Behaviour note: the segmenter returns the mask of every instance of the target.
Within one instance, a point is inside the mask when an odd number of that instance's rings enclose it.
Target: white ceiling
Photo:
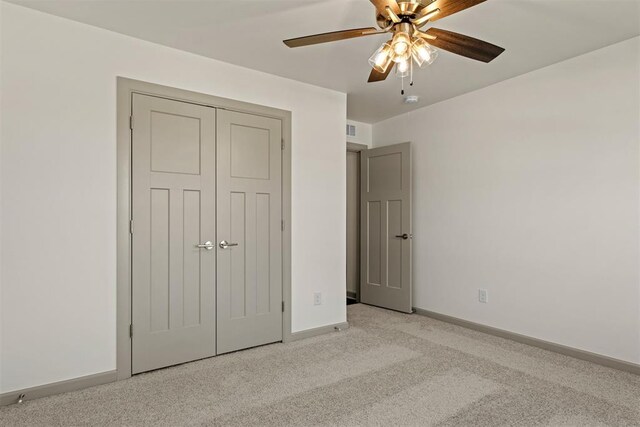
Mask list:
[[[375,26],[374,9],[368,0],[51,0],[10,0],[15,3],[139,38],[243,66],[348,93],[348,118],[371,123],[417,108],[434,103],[636,36],[640,34],[640,0],[491,0],[436,22],[434,26],[479,38],[506,48],[506,52],[488,65],[442,51],[434,64],[415,73],[415,86],[406,93],[420,95],[420,103],[410,106],[403,104],[400,92],[400,81],[392,75],[384,83],[366,83],[370,69],[366,59],[388,36],[380,35],[294,49],[284,47],[283,39],[343,29]]]

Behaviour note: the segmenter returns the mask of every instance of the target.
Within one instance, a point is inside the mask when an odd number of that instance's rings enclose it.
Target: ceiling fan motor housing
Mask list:
[[[410,23],[412,18],[413,20],[419,12],[426,7],[422,2],[413,0],[409,0],[405,1],[400,0],[397,3],[399,10],[398,16],[402,19],[402,22],[406,22]],[[382,13],[378,13],[376,17],[377,24],[383,29],[388,27],[393,24],[393,21],[387,16]]]

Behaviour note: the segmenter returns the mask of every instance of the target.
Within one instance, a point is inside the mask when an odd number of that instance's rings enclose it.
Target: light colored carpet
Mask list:
[[[417,315],[406,315],[358,304],[347,307],[351,329],[288,344],[277,344],[217,357],[137,376],[129,380],[0,408],[0,424],[4,426],[68,425],[148,425],[313,426],[317,425],[348,426],[430,425],[451,426],[551,425],[560,426],[640,425],[640,377],[466,329]]]

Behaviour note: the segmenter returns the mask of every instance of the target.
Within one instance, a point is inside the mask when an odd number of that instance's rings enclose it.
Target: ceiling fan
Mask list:
[[[390,33],[394,36],[375,51],[369,60],[372,69],[368,82],[384,81],[395,66],[397,76],[403,78],[403,95],[404,93],[404,78],[412,75],[414,62],[420,67],[431,64],[436,58],[438,53],[435,47],[476,60],[488,63],[504,52],[503,48],[474,38],[453,32],[432,27],[423,32],[422,28],[427,24],[474,6],[487,0],[369,0],[376,8],[376,19],[380,30],[373,27],[344,30],[284,40],[284,44],[291,48],[380,34]]]

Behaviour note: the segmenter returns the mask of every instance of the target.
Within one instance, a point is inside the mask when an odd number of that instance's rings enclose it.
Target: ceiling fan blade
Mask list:
[[[401,13],[401,10],[398,4],[397,0],[370,0],[371,2],[376,8],[379,14],[387,16],[386,7],[388,7],[397,15]]]
[[[490,62],[502,53],[505,49],[487,42],[457,33],[435,28],[431,28],[425,33],[421,33],[436,38],[433,39],[425,37],[428,43],[441,49],[469,58],[487,63]]]
[[[325,33],[302,37],[284,40],[284,44],[291,48],[299,47],[336,41],[360,37],[369,35],[376,34],[377,29],[372,27],[363,28],[346,30]]]
[[[484,2],[485,0],[437,0],[422,9],[421,14],[424,15],[436,9],[441,9],[438,13],[430,18],[428,22],[433,22],[437,20],[456,13]]]
[[[388,76],[395,65],[393,63],[388,66],[386,73],[381,73],[374,69],[372,69],[371,73],[368,80],[369,83],[373,82],[384,81]]]

